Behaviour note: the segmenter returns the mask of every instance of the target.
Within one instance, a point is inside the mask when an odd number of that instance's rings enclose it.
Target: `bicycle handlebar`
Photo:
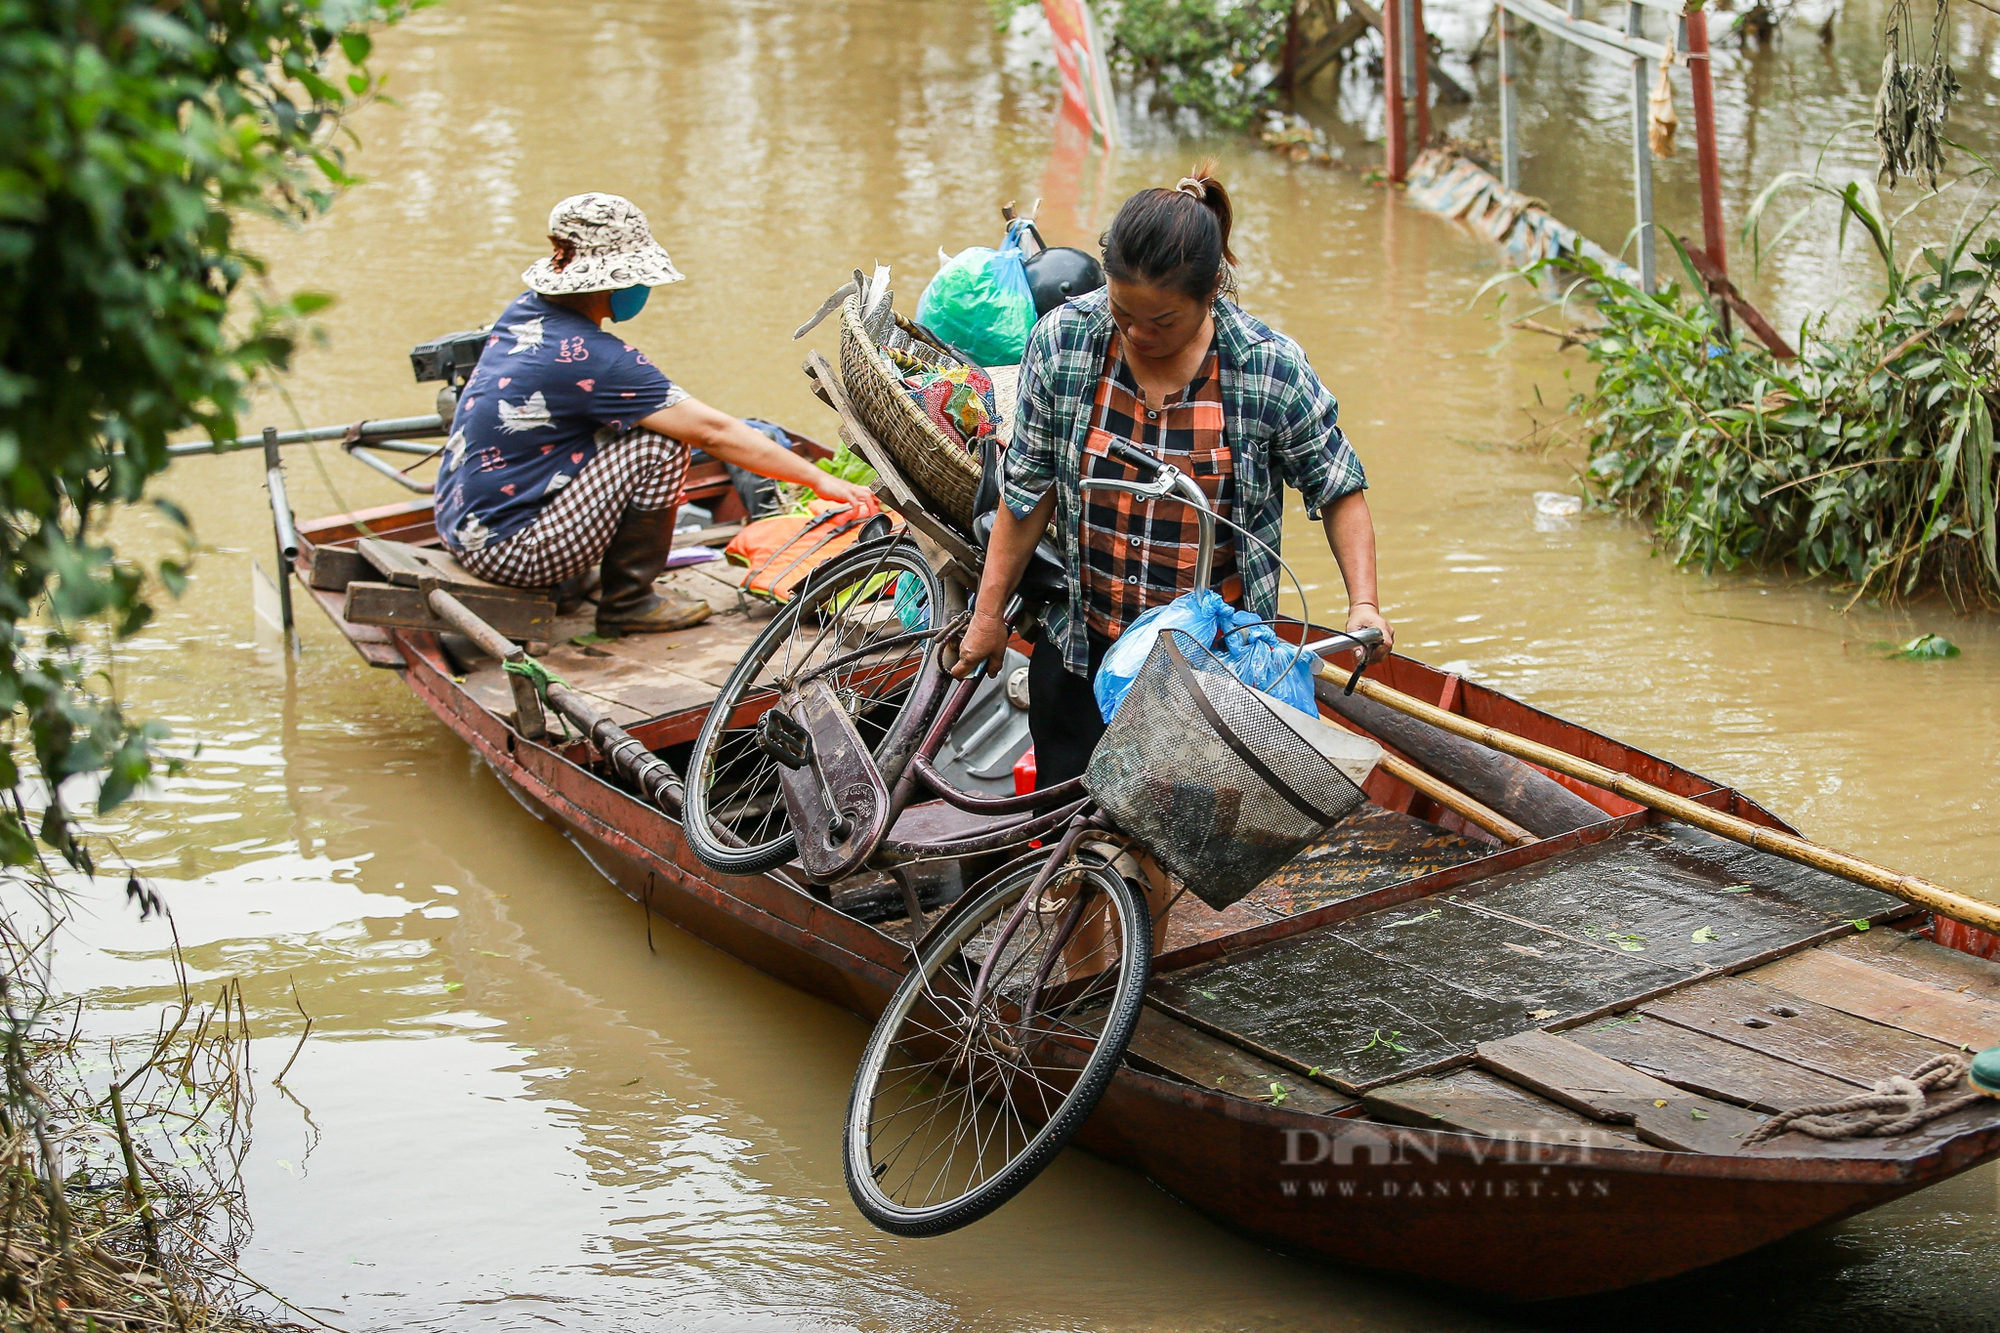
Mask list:
[[[1213,560],[1215,519],[1206,495],[1192,478],[1175,467],[1150,457],[1124,441],[1113,439],[1106,442],[1108,454],[1154,480],[1143,482],[1084,478],[1079,490],[1116,490],[1154,499],[1177,498],[1196,509],[1198,524],[1198,542],[1194,587],[1205,590],[1210,584]]]

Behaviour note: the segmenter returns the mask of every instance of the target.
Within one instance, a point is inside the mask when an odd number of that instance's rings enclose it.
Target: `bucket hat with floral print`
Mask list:
[[[524,272],[523,279],[531,289],[545,296],[615,290],[635,286],[658,286],[680,281],[684,276],[674,266],[667,252],[653,239],[644,213],[625,197],[593,191],[562,200],[551,211],[547,229],[558,253],[537,262]]]

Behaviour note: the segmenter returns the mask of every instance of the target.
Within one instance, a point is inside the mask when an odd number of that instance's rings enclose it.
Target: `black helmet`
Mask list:
[[[1106,280],[1100,262],[1084,251],[1069,247],[1044,248],[1024,262],[1038,319],[1069,299],[1103,287]]]

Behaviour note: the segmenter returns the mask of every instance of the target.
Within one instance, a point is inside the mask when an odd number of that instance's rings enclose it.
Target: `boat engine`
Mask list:
[[[459,390],[469,377],[478,360],[491,333],[490,327],[451,333],[416,345],[409,354],[417,383],[443,381],[444,386],[438,391],[437,408],[439,416],[449,422],[454,413]]]

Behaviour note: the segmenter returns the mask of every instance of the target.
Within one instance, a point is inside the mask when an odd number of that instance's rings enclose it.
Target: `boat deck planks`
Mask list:
[[[1905,1073],[1932,1057],[1956,1048],[1850,1015],[1776,987],[1759,984],[1756,971],[1741,977],[1719,977],[1642,1005],[1641,1013],[1865,1087],[1893,1074]]]
[[[1165,1072],[1203,1088],[1314,1113],[1333,1115],[1354,1110],[1358,1102],[1197,1030],[1149,1007],[1143,1011],[1126,1057],[1140,1067]]]
[[[1829,951],[1863,961],[1876,968],[1949,991],[2000,1003],[2000,968],[1989,961],[1948,948],[1918,934],[1895,931],[1871,931],[1843,938],[1828,946]]]
[[[1859,1084],[1810,1070],[1781,1059],[1634,1012],[1565,1032],[1570,1040],[1654,1077],[1696,1093],[1771,1113],[1795,1106],[1841,1100],[1864,1090]]]
[[[1842,954],[1813,951],[1760,968],[1756,980],[1858,1017],[1971,1050],[1981,1050],[2000,1043],[2000,1004],[1887,972]]]
[[[1362,1099],[1368,1110],[1381,1119],[1420,1128],[1455,1130],[1501,1140],[1516,1138],[1597,1148],[1630,1148],[1641,1142],[1635,1132],[1608,1126],[1478,1068],[1465,1068],[1436,1078],[1420,1077],[1368,1091]]]
[[[1163,999],[1209,1030],[1236,1034],[1254,1048],[1276,1052],[1350,1093],[1465,1061],[1478,1044],[1628,1006],[1660,991],[1814,942],[1852,918],[1903,910],[1897,900],[1688,829],[1669,825],[1620,834],[1442,894],[1383,909],[1210,964],[1167,974],[1154,983]]]
[[[1603,1123],[1632,1123],[1640,1138],[1655,1145],[1687,1151],[1726,1155],[1737,1151],[1743,1137],[1765,1118],[1738,1107],[1687,1092],[1555,1034],[1532,1030],[1497,1042],[1482,1043],[1477,1049],[1477,1061],[1484,1068]]]

